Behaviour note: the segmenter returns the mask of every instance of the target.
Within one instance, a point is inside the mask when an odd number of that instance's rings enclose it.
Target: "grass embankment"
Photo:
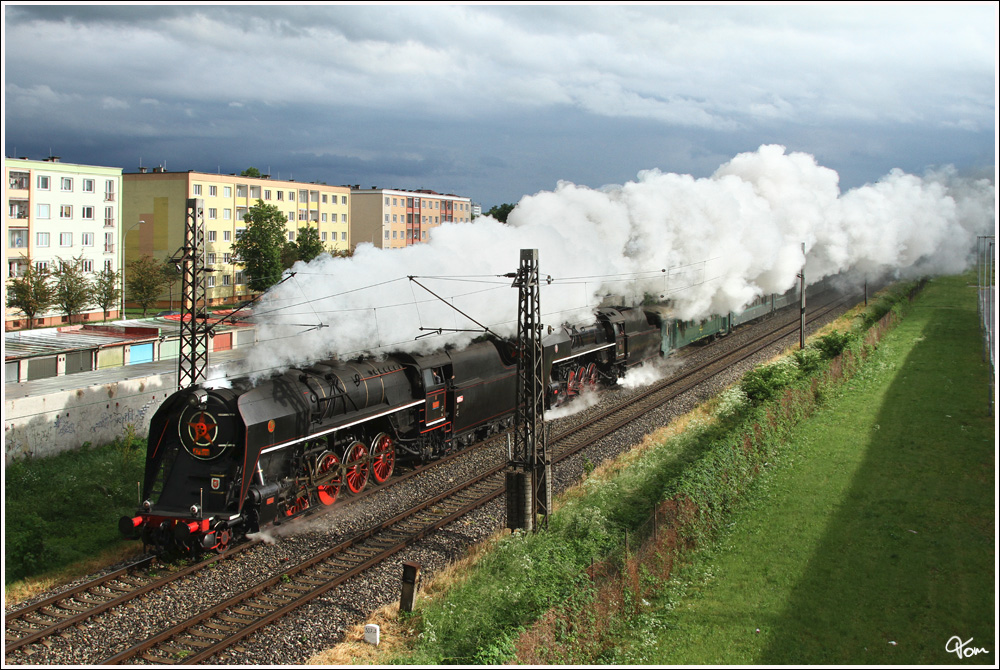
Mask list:
[[[16,601],[140,550],[136,543],[123,540],[118,532],[118,518],[135,511],[138,502],[136,482],[141,480],[146,441],[129,432],[110,446],[92,447],[88,444],[79,449],[44,458],[32,458],[15,461],[5,467],[4,515],[5,523],[4,563],[5,594],[8,600]]]
[[[681,436],[648,444],[618,464],[594,474],[563,500],[546,533],[501,537],[440,596],[424,595],[414,616],[385,619],[387,638],[414,632],[390,657],[378,655],[377,662],[441,663],[621,664],[948,663],[957,660],[943,650],[953,634],[992,649],[993,614],[993,430],[972,294],[961,277],[933,281],[902,326],[880,342],[908,303],[899,293],[881,296],[850,330],[828,333],[805,351],[749,374],[740,385],[709,404]],[[349,646],[316,662],[359,662],[366,659]]]

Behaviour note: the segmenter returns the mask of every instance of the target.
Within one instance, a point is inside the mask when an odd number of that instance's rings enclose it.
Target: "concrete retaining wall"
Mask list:
[[[176,373],[166,373],[89,386],[75,390],[60,391],[36,396],[4,399],[4,440],[5,462],[9,463],[14,459],[32,456],[49,456],[68,450],[76,449],[86,442],[97,445],[110,443],[124,435],[130,424],[139,436],[146,436],[152,415],[167,396],[176,390]]]

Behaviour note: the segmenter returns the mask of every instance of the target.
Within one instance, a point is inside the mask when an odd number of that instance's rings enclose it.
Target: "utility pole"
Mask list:
[[[538,530],[538,516],[542,516],[542,524],[546,526],[551,508],[551,463],[547,448],[544,426],[544,408],[545,386],[542,373],[542,324],[540,319],[538,249],[522,249],[519,268],[513,286],[519,288],[519,301],[517,347],[517,374],[514,435],[506,477],[507,527],[513,530],[520,529],[534,532]]]
[[[186,204],[184,245],[170,261],[179,265],[182,276],[180,343],[178,366],[178,389],[184,389],[195,385],[204,379],[208,362],[208,340],[209,328],[206,322],[207,283],[205,270],[204,209],[202,199],[187,199]]]
[[[800,349],[805,349],[805,331],[806,309],[806,295],[805,272],[805,242],[801,246],[803,254],[803,264],[801,272],[799,273],[800,283]]]

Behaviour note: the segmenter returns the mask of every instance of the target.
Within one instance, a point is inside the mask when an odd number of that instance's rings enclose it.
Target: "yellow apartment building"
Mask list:
[[[447,222],[469,223],[472,219],[472,204],[470,198],[449,194],[442,194],[429,190],[408,190],[377,188],[365,189],[355,186],[351,189],[351,208],[352,238],[356,244],[367,242],[381,248],[398,248],[427,242],[429,231]]]
[[[140,167],[140,172],[123,174],[123,247],[126,272],[128,263],[146,253],[160,260],[173,256],[183,244],[187,199],[202,199],[204,206],[208,300],[210,305],[232,303],[253,297],[246,285],[242,265],[233,262],[232,244],[245,228],[244,215],[260,200],[276,207],[287,217],[286,232],[288,241],[295,241],[299,229],[307,226],[318,229],[320,240],[329,251],[346,251],[352,248],[351,227],[351,188],[343,186],[275,180],[266,176],[252,177],[195,172],[168,172],[159,167],[147,172]],[[165,293],[160,306],[167,304]]]

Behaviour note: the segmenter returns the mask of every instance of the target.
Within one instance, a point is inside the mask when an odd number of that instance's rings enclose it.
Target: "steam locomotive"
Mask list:
[[[164,401],[151,420],[140,509],[120,520],[120,531],[162,553],[222,551],[242,536],[335,502],[345,488],[356,495],[373,480],[379,485],[391,477],[398,461],[432,461],[510,426],[514,416],[517,350],[511,342],[490,338],[464,348],[420,357],[403,353],[354,361],[322,360],[302,369],[291,369],[255,386],[246,379],[234,380],[229,388],[193,387],[179,391]],[[580,328],[566,326],[543,337],[543,370],[547,384],[547,404],[554,406],[592,386],[613,383],[631,367],[660,356],[661,336],[656,317],[637,308],[598,309],[595,324]]]

